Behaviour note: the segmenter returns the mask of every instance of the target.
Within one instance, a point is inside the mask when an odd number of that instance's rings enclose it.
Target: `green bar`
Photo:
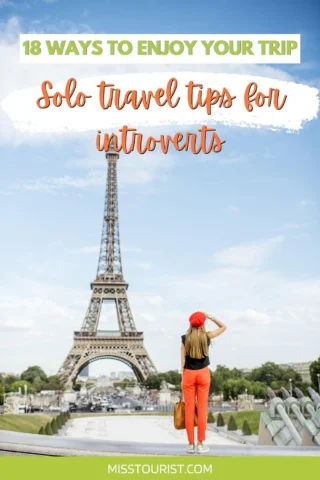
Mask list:
[[[0,458],[0,474],[2,479],[63,480],[71,480],[106,479],[115,480],[129,478],[133,480],[138,479],[188,479],[247,480],[276,480],[280,478],[294,480],[300,480],[318,472],[320,467],[320,457],[202,457],[198,456],[190,457],[135,457],[127,457],[120,456],[116,457],[4,457]]]

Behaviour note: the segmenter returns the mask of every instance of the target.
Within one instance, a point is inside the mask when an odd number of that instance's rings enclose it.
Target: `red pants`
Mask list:
[[[185,422],[188,439],[189,442],[194,442],[194,421],[195,405],[197,400],[198,431],[198,441],[204,441],[205,437],[207,417],[207,410],[210,382],[210,375],[209,368],[207,367],[197,370],[184,369],[183,374],[182,384],[185,406]]]

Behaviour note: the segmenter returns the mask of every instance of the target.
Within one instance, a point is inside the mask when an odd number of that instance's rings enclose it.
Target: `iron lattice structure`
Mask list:
[[[136,330],[127,295],[128,284],[123,277],[120,244],[118,206],[117,169],[117,162],[120,156],[114,151],[112,143],[106,155],[108,167],[101,244],[96,278],[91,284],[92,293],[88,308],[80,331],[74,332],[74,338],[73,345],[58,373],[61,380],[67,387],[72,387],[80,371],[90,363],[99,359],[108,358],[120,360],[131,367],[139,381],[143,381],[151,373],[157,371],[144,346],[143,333]],[[114,303],[116,312],[119,330],[99,330],[99,323],[102,307],[105,301]]]

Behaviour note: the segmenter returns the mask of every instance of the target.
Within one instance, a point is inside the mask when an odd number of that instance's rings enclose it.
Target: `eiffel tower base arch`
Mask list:
[[[59,371],[59,376],[61,380],[67,388],[73,388],[77,377],[81,370],[89,364],[102,359],[112,359],[120,361],[131,367],[139,383],[144,381],[150,373],[156,371],[143,344],[143,334],[140,332],[117,332],[120,337],[116,338],[107,336],[103,337],[95,337],[89,338],[82,332],[75,332],[74,343],[64,363]]]

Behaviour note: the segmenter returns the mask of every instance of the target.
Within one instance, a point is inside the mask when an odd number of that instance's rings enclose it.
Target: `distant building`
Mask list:
[[[244,368],[239,370],[245,375],[247,375],[251,373],[252,371],[253,370],[248,368]]]
[[[310,366],[312,362],[290,362],[285,364],[281,364],[280,367],[285,368],[292,368],[293,370],[301,375],[303,382],[310,383],[311,383]]]
[[[119,371],[117,375],[117,377],[121,380],[122,380],[126,379],[131,380],[135,378],[135,375],[131,372]]]
[[[110,379],[114,381],[122,381],[125,379],[131,380],[135,378],[135,376],[133,372],[130,372],[121,371],[117,372],[111,372],[110,375]]]
[[[102,375],[97,378],[96,385],[98,387],[111,387],[113,383],[109,377],[105,375]]]

